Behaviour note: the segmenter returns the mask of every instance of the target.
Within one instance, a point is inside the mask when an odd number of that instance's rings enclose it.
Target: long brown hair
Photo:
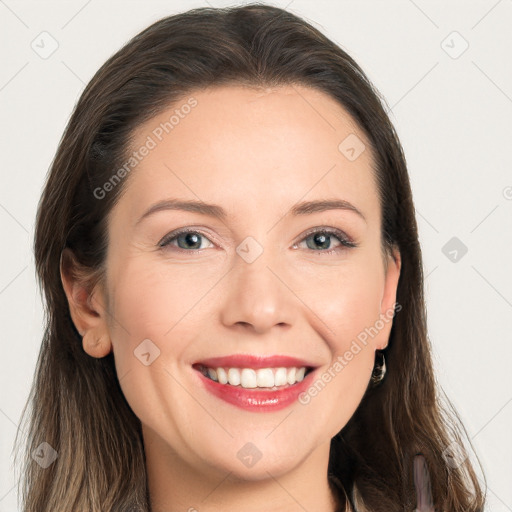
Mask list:
[[[141,425],[122,394],[112,353],[98,360],[85,353],[70,314],[60,275],[60,257],[65,247],[73,250],[78,270],[92,285],[103,280],[107,242],[107,216],[118,199],[128,176],[99,200],[99,191],[127,159],[134,129],[193,91],[206,87],[238,84],[254,87],[272,87],[297,84],[314,88],[331,96],[354,118],[371,143],[382,213],[382,243],[387,251],[398,247],[402,263],[396,298],[402,309],[395,316],[385,356],[388,373],[378,387],[369,386],[350,422],[332,439],[328,471],[342,483],[353,510],[412,511],[417,504],[413,467],[420,453],[431,485],[425,490],[436,511],[483,512],[484,497],[469,457],[453,457],[455,447],[465,453],[462,423],[449,400],[442,396],[434,377],[424,299],[422,261],[412,196],[403,150],[379,95],[357,63],[348,54],[304,20],[284,10],[260,3],[232,8],[200,8],[162,19],[140,32],[102,66],[83,91],[60,142],[38,206],[34,246],[36,269],[45,300],[46,324],[33,384],[22,418],[30,408],[20,489],[24,512],[121,512],[150,510]],[[36,463],[38,452],[49,462],[54,449],[57,456],[49,465]]]

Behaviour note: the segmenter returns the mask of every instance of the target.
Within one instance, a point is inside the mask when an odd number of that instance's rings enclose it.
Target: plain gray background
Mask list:
[[[512,176],[511,128],[512,104],[512,0],[449,1],[403,0],[382,1],[286,0],[270,2],[302,16],[345,49],[362,67],[385,98],[407,158],[418,219],[425,267],[429,333],[438,380],[457,408],[488,478],[488,512],[512,511],[512,388],[511,380],[512,340],[510,333],[512,314]],[[51,2],[0,0],[0,31],[2,35],[0,77],[1,140],[0,231],[2,242],[0,273],[0,310],[2,330],[0,385],[0,512],[18,511],[12,445],[28,393],[43,332],[43,311],[35,278],[32,244],[36,207],[48,169],[69,116],[83,88],[103,62],[135,34],[159,18],[191,8],[204,6],[221,7],[236,4],[222,1],[122,1],[79,0]]]

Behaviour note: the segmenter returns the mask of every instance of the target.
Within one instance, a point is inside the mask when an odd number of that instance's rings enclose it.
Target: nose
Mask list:
[[[276,258],[270,258],[270,250],[265,250],[261,256],[251,263],[237,256],[233,267],[226,278],[227,288],[221,307],[221,319],[223,324],[228,327],[244,328],[259,334],[263,334],[276,326],[282,328],[291,326],[294,320],[294,316],[298,310],[297,305],[297,299],[287,282],[287,274],[276,263]]]

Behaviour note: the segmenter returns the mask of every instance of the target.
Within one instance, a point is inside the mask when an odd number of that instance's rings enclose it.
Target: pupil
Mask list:
[[[187,246],[186,248],[190,248],[190,244],[194,246],[195,245],[201,246],[200,245],[199,237],[197,234],[193,233],[186,233],[182,236],[184,236]],[[197,247],[192,247],[195,248]]]
[[[323,246],[320,248],[328,249],[330,244],[328,242],[329,237],[322,233],[316,233],[314,236],[314,241],[316,245],[318,245]]]

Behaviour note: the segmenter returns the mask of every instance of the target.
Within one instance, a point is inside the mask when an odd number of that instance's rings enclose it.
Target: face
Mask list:
[[[195,92],[136,130],[132,148],[141,156],[127,178],[123,195],[109,216],[109,241],[104,298],[105,309],[93,328],[108,333],[121,386],[131,408],[142,422],[146,444],[157,447],[163,458],[191,471],[218,476],[228,472],[246,479],[277,477],[311,459],[328,454],[330,439],[346,424],[358,406],[367,387],[374,364],[375,350],[387,346],[399,272],[399,259],[387,258],[387,270],[381,247],[381,213],[369,145],[361,130],[337,102],[320,91],[294,85],[263,91],[233,85]],[[177,201],[202,203],[202,207],[178,208]],[[321,201],[339,202],[318,207]]]

